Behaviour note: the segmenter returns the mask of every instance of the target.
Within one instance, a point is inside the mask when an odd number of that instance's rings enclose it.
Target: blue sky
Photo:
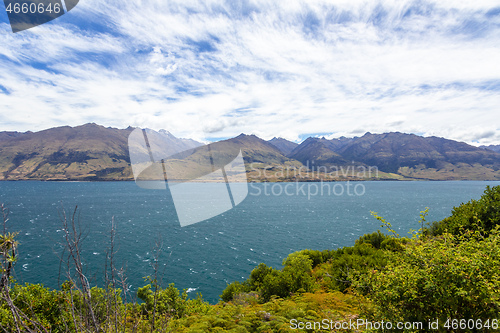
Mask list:
[[[231,137],[241,133],[254,134],[266,139],[278,136],[297,141],[312,133],[335,137],[394,131],[440,136],[476,144],[500,144],[500,1],[479,0],[405,1],[394,0],[368,1],[339,0],[335,1],[249,1],[82,0],[71,12],[49,23],[15,34],[11,32],[4,7],[0,4],[0,130],[35,131],[62,125],[74,126],[89,122],[120,128],[135,126],[167,130],[178,136],[199,139]]]

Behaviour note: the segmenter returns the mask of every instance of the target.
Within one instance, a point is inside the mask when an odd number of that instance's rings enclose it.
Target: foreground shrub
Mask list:
[[[472,232],[460,236],[445,234],[438,238],[425,241],[415,240],[408,244],[403,252],[392,253],[388,258],[387,265],[382,269],[369,271],[358,276],[355,286],[364,293],[377,306],[372,318],[377,320],[402,321],[417,321],[426,322],[437,319],[444,324],[448,318],[483,320],[498,318],[500,310],[500,233],[496,227],[487,238]]]
[[[314,293],[303,293],[292,296],[285,299],[273,297],[269,302],[261,303],[252,300],[252,293],[244,294],[247,301],[241,304],[238,302],[220,303],[212,307],[211,311],[203,315],[193,314],[177,319],[172,320],[167,329],[172,332],[285,332],[305,331],[310,332],[328,332],[328,330],[302,330],[294,329],[293,323],[321,322],[323,320],[342,323],[357,319],[361,308],[370,305],[363,297],[336,292],[332,293],[326,293],[320,290]],[[347,329],[340,332],[351,332]]]
[[[235,296],[241,293],[258,292],[260,302],[268,302],[273,296],[282,297],[288,297],[298,292],[300,293],[313,291],[315,283],[314,279],[311,274],[313,262],[309,255],[303,253],[303,251],[299,251],[291,254],[282,262],[284,266],[283,270],[277,270],[262,263],[251,272],[249,279],[243,282],[234,282],[228,285],[221,295],[221,299],[226,302],[233,300]]]
[[[454,208],[451,215],[439,222],[436,222],[429,228],[428,233],[434,236],[441,235],[446,232],[456,235],[462,234],[467,231],[481,231],[484,235],[488,235],[490,231],[500,224],[500,186],[492,187],[488,186],[479,200],[472,200],[459,206]]]
[[[349,289],[356,275],[365,273],[374,269],[379,269],[386,265],[387,261],[387,251],[380,250],[375,248],[369,244],[365,243],[360,243],[353,247],[347,247],[339,249],[333,258],[329,262],[327,265],[327,271],[324,284],[328,289],[338,291],[344,292]]]
[[[49,331],[54,332],[65,332],[72,327],[71,318],[67,311],[69,308],[67,300],[60,292],[46,288],[42,285],[38,284],[27,284],[23,285],[15,285],[11,291],[11,296],[14,301],[14,305],[28,317],[36,321]],[[7,302],[0,302],[0,322],[3,328],[15,331],[15,327],[11,312],[6,303]],[[33,329],[35,327],[28,322],[26,324]]]
[[[138,289],[137,296],[144,302],[142,305],[144,315],[153,313],[153,309],[158,314],[176,318],[182,317],[185,314],[186,308],[187,291],[181,293],[172,282],[169,287],[164,289],[157,287],[156,291],[152,289],[151,284],[150,284]]]

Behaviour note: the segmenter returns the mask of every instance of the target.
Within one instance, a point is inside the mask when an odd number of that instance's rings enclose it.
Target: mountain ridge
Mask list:
[[[299,144],[290,141],[280,137],[275,137],[272,139],[267,141],[270,143],[280,150],[285,156],[288,156],[291,151],[296,148]]]
[[[276,138],[266,141],[254,135],[243,134],[222,141],[241,148],[245,162],[253,168],[254,174],[262,174],[261,170],[292,168],[304,168],[313,173],[317,170],[329,170],[335,168],[362,167],[373,166],[378,168],[384,175],[383,179],[470,180],[500,180],[500,153],[486,147],[475,147],[466,143],[437,137],[427,137],[397,132],[374,134],[367,132],[362,137],[328,139],[324,138],[310,137],[299,144],[280,138]],[[128,136],[135,128],[118,129],[90,123],[74,127],[66,126],[57,127],[35,132],[20,132],[8,131],[0,132],[0,180],[133,180],[128,149]],[[194,148],[203,144],[190,139],[180,139],[165,130],[157,131],[148,130],[156,133],[169,145],[175,146],[178,151]],[[294,177],[282,176],[271,180],[256,176],[253,181],[283,181],[298,180]]]
[[[500,153],[500,145],[494,145],[484,146],[485,145],[479,147],[482,148],[494,151],[495,152]]]

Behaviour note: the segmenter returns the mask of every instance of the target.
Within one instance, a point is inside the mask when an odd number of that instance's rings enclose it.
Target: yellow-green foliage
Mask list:
[[[66,324],[70,327],[72,326],[69,319],[69,315],[66,311],[68,310],[68,301],[61,292],[48,289],[39,284],[28,284],[24,285],[15,285],[10,292],[11,297],[14,303],[18,308],[22,312],[41,323],[47,330],[54,332],[66,332]],[[0,323],[5,329],[14,328],[14,321],[11,313],[5,302],[0,302]],[[27,325],[33,328],[28,321]]]
[[[386,266],[382,269],[369,271],[359,276],[355,284],[376,306],[372,317],[377,320],[404,321],[417,321],[426,322],[437,319],[443,324],[448,318],[482,320],[499,318],[500,310],[500,233],[497,226],[486,239],[478,233],[461,235],[444,234],[440,237],[424,241],[414,240],[408,243],[403,252],[389,255]]]
[[[294,318],[297,322],[346,321],[364,318],[372,321],[411,322],[425,322],[438,319],[442,325],[448,318],[483,320],[499,318],[500,307],[500,187],[487,188],[481,200],[475,200],[455,208],[452,215],[428,229],[424,228],[427,209],[421,213],[420,229],[409,238],[400,236],[381,216],[374,215],[391,234],[387,235],[378,231],[361,237],[350,247],[324,251],[304,250],[290,254],[283,262],[284,269],[278,270],[261,263],[253,270],[246,281],[230,283],[222,293],[220,304],[210,305],[200,295],[195,299],[187,299],[187,292],[180,292],[173,284],[163,289],[150,279],[151,284],[139,289],[137,295],[144,303],[123,303],[120,290],[95,288],[90,289],[92,309],[102,331],[113,332],[293,332],[290,321]],[[70,283],[65,283],[58,292],[39,285],[14,286],[9,293],[19,311],[45,328],[49,332],[75,332],[75,325],[91,333],[95,330],[89,323],[89,314],[81,293]],[[0,323],[5,332],[16,331],[15,324],[4,294],[0,301]],[[16,261],[5,255],[5,265]],[[30,328],[37,328],[25,318],[23,322]],[[15,234],[10,234],[5,236],[15,243]],[[2,253],[9,252],[5,246]]]
[[[363,297],[337,292],[330,292],[318,291],[314,293],[305,293],[287,298],[274,298],[263,304],[259,303],[257,297],[250,295],[245,302],[235,301],[227,303],[221,303],[212,307],[208,313],[201,315],[195,314],[171,321],[168,328],[176,332],[294,332],[298,331],[291,328],[290,322],[293,318],[301,322],[318,322],[324,319],[335,321],[346,321],[356,318],[362,307],[369,305]],[[322,330],[310,330],[310,332],[318,332]]]

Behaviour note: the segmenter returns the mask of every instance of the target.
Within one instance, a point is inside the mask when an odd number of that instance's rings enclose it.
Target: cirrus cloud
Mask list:
[[[119,127],[136,126],[167,129],[175,135],[197,139],[234,136],[242,132],[255,134],[267,139],[276,136],[298,141],[304,134],[329,133],[331,137],[359,135],[360,131],[380,132],[397,131],[440,136],[476,144],[499,144],[500,66],[500,3],[496,1],[335,1],[240,1],[106,1],[86,0],[62,18],[18,34],[10,33],[5,16],[0,23],[0,130],[37,130],[59,125],[77,125],[87,122]]]

